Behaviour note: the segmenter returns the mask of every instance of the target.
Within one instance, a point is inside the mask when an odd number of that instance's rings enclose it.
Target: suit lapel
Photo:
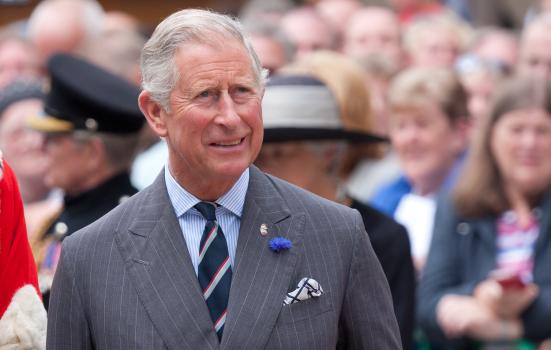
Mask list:
[[[228,314],[221,345],[221,349],[230,349],[245,348],[260,349],[264,347],[275,324],[283,303],[284,296],[288,291],[295,266],[302,247],[301,237],[304,225],[304,213],[290,213],[283,200],[268,177],[252,165],[250,173],[250,180],[241,222],[228,309]],[[279,236],[292,240],[293,248],[277,253],[270,250],[268,246],[270,239]],[[264,236],[260,234],[260,228],[263,224],[267,226],[268,234]]]
[[[203,299],[183,235],[167,193],[162,172],[153,185],[147,189],[142,201],[138,208],[134,221],[126,232],[117,233],[116,242],[125,262],[126,269],[138,293],[139,298],[159,334],[170,349],[217,349],[219,344],[215,334],[206,304]]]

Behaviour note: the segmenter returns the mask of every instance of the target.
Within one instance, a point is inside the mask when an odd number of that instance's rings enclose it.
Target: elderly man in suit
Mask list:
[[[153,184],[93,224],[65,239],[53,286],[48,328],[48,349],[286,349],[401,349],[399,335],[387,282],[371,246],[358,212],[324,199],[263,173],[251,165],[260,150],[263,137],[261,109],[264,81],[262,69],[254,52],[237,23],[229,17],[202,10],[183,10],[168,17],[157,28],[142,53],[143,88],[138,102],[148,122],[158,135],[166,139],[169,150],[169,162]]]

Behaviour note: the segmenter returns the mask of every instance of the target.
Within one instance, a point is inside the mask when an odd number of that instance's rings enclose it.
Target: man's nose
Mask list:
[[[218,113],[216,118],[216,122],[220,124],[224,125],[228,127],[234,127],[240,119],[236,109],[236,105],[231,96],[227,91],[223,91],[220,95],[218,102]]]

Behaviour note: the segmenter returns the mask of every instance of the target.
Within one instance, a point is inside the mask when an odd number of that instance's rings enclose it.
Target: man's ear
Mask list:
[[[150,93],[144,90],[140,94],[138,100],[139,106],[147,121],[152,130],[160,137],[167,137],[167,128],[164,119],[161,115],[165,112],[160,105],[152,99]]]
[[[97,137],[92,137],[87,144],[87,151],[90,152],[86,154],[86,158],[90,161],[88,162],[92,169],[100,169],[105,163],[108,159],[107,153],[105,146],[101,140]]]

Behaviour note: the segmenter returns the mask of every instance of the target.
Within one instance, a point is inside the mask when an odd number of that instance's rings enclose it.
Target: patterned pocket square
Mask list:
[[[297,286],[297,289],[287,294],[283,302],[284,305],[288,305],[309,299],[313,297],[319,297],[324,293],[322,288],[320,284],[314,279],[305,277],[301,279]]]

